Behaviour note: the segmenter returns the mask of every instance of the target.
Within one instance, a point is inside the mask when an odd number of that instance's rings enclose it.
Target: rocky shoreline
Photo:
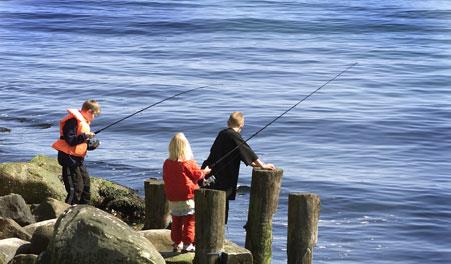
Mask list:
[[[6,195],[12,193],[20,194],[28,204],[36,206],[44,201],[48,198],[52,198],[59,201],[63,202],[66,196],[66,192],[62,181],[61,168],[56,159],[51,157],[39,155],[28,162],[20,162],[4,163],[0,164],[0,196]],[[130,225],[138,225],[144,223],[144,200],[133,190],[124,186],[100,178],[91,176],[91,205],[95,207],[106,211],[115,215]]]
[[[169,230],[154,230],[138,231],[144,221],[144,200],[132,190],[123,186],[95,177],[91,177],[92,204],[70,206],[63,202],[66,194],[61,178],[61,168],[54,157],[37,156],[29,162],[0,163],[0,264],[37,263],[42,264],[99,263],[191,263],[194,253],[184,254],[189,256],[175,256],[171,253]],[[173,262],[170,259],[175,257],[179,259]]]

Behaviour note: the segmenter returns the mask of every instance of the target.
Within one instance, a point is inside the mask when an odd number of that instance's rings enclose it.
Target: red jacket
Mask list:
[[[179,161],[175,161],[167,159],[164,163],[163,168],[163,174],[164,186],[166,197],[169,201],[183,201],[195,198],[194,197],[194,190],[198,189],[199,187],[197,183],[199,179],[203,178],[204,174],[203,172],[194,160]]]

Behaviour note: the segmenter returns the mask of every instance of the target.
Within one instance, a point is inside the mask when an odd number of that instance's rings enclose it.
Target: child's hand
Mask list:
[[[211,184],[215,183],[216,178],[214,177],[216,176],[211,176],[207,179],[204,178],[203,183],[202,181],[202,186],[205,187],[209,186]]]
[[[204,172],[204,175],[208,175],[211,171],[212,170],[208,167],[210,166],[206,166],[202,171]]]
[[[86,132],[85,134],[88,139],[91,139],[95,137],[95,133],[93,132]]]
[[[265,163],[267,164],[263,164],[262,168],[268,170],[275,170],[276,168],[274,165],[270,163]]]

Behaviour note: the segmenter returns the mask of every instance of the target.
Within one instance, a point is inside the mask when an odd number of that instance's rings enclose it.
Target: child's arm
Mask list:
[[[206,168],[202,169],[199,167],[195,161],[193,161],[189,163],[188,174],[189,178],[194,182],[196,183],[201,179],[205,177],[211,170],[208,166]]]

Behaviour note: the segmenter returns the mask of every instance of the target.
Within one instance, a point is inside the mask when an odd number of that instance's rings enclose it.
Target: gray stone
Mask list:
[[[241,247],[238,245],[230,241],[226,240],[224,244],[224,250],[222,254],[222,260],[221,258],[222,263],[233,264],[252,264],[253,262],[253,258],[252,254],[248,249]]]
[[[192,264],[194,257],[194,253],[186,253],[182,254],[173,252],[172,243],[170,236],[171,231],[167,229],[150,229],[148,230],[138,231],[140,234],[150,241],[165,259],[166,263],[176,264]]]
[[[166,263],[169,264],[192,264],[194,259],[195,253],[187,253],[179,254],[177,253],[165,258]]]
[[[4,163],[0,164],[0,195],[5,195],[11,193],[16,193],[22,195],[25,200],[30,204],[40,203],[48,197],[51,197],[61,201],[65,201],[66,193],[63,183],[58,176],[61,175],[61,168],[55,159],[43,156],[37,156],[29,162],[22,162]]]
[[[20,246],[17,250],[15,254],[17,255],[22,254],[32,254],[31,249],[31,244],[30,242],[25,244],[24,244]]]
[[[14,237],[29,241],[31,239],[31,235],[22,227],[13,220],[14,219],[0,217],[0,239],[12,238]]]
[[[54,230],[54,226],[41,226],[37,228],[33,234],[30,243],[31,241],[31,246],[30,253],[38,255],[42,252],[46,250],[49,243],[52,238]]]
[[[52,264],[98,263],[122,263],[139,264],[143,263],[164,264],[165,262],[163,258],[151,243],[137,232],[133,230],[125,223],[119,219],[103,211],[87,205],[77,205],[69,208],[58,220],[56,224],[53,238],[49,245],[47,251]]]
[[[33,264],[37,263],[37,260],[38,256],[33,254],[19,254],[21,255],[16,255],[9,264]]]
[[[170,230],[164,229],[154,229],[150,230],[138,231],[139,233],[150,241],[160,253],[164,258],[166,264],[192,264],[194,257],[195,253],[182,253],[172,252],[172,242],[170,239]]]
[[[150,230],[145,230],[139,231],[137,232],[151,242],[160,253],[165,252],[172,252],[172,246],[173,242],[171,240],[170,236],[171,230],[165,229],[148,229]]]
[[[0,163],[0,196],[12,193],[21,194],[28,204],[39,204],[50,197],[62,202],[65,200],[67,194],[62,181],[61,171],[61,167],[58,163],[56,158],[38,155],[29,162],[22,162]],[[139,224],[144,222],[144,200],[133,190],[124,186],[96,177],[90,177],[91,183],[91,204],[98,208],[114,214],[130,224]]]
[[[5,196],[0,197],[0,216],[6,218],[11,218],[20,225],[24,226],[35,222],[34,216],[31,213],[30,209],[25,202],[21,195],[15,194],[10,194]]]
[[[153,229],[151,230],[147,230],[139,231],[140,234],[150,241],[165,259],[166,263],[192,263],[194,257],[194,253],[189,253],[181,254],[172,252],[172,242],[170,236],[171,231],[167,229]],[[252,253],[248,250],[228,240],[224,240],[224,248],[221,257],[221,263],[234,264],[252,264],[253,262]]]
[[[33,211],[33,213],[36,219],[36,221],[42,221],[57,218],[67,209],[70,205],[52,198],[48,197],[36,207]]]
[[[37,264],[47,264],[51,263],[50,257],[48,251],[45,251],[38,255],[38,257]]]
[[[10,238],[6,239],[0,240],[0,255],[3,255],[6,264],[7,263],[13,259],[19,247],[23,246],[21,245],[29,244],[29,242],[16,238]]]
[[[11,132],[11,129],[4,127],[0,127],[0,132],[9,132],[7,133]]]
[[[28,233],[32,235],[38,227],[43,226],[50,226],[53,228],[56,223],[57,219],[56,218],[54,219],[47,220],[39,222],[38,222],[28,225],[24,227],[23,227]]]
[[[138,196],[136,192],[126,187],[116,184],[97,178],[91,177],[91,188],[96,195],[93,199],[93,205],[118,217],[129,224],[144,223],[144,213],[145,207],[144,200]]]

